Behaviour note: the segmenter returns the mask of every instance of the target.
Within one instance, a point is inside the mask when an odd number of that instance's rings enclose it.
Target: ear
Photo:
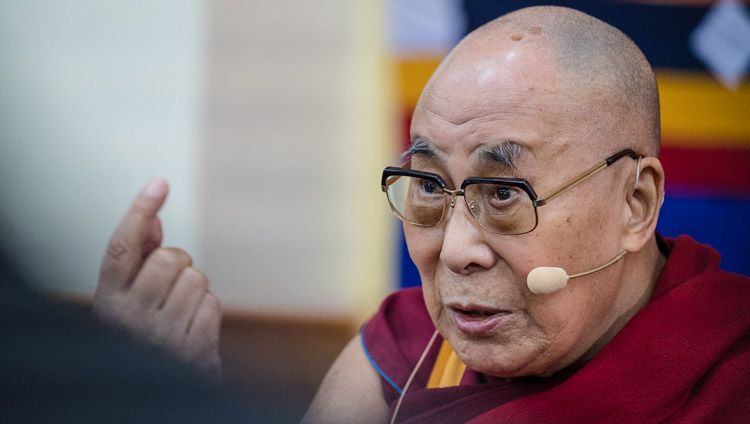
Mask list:
[[[640,172],[637,179],[636,176],[638,171],[634,172],[628,181],[629,184],[625,202],[623,250],[634,252],[641,250],[646,243],[652,238],[656,228],[659,212],[664,199],[664,171],[658,159],[654,157],[645,157],[640,160]]]

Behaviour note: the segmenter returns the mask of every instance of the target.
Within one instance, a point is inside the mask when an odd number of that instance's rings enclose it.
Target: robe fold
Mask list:
[[[400,423],[530,423],[547,422],[666,423],[750,422],[750,278],[718,270],[721,257],[716,251],[685,236],[666,240],[662,250],[668,257],[650,300],[603,349],[584,365],[574,370],[565,370],[549,378],[526,377],[510,381],[479,373],[456,364],[457,357],[439,335],[406,393],[396,421]],[[435,330],[427,312],[420,287],[396,292],[384,301],[379,311],[361,330],[363,346],[373,365],[382,377],[384,398],[393,410],[404,385]]]

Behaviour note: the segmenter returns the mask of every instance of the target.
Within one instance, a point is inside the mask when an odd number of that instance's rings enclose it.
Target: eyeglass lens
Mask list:
[[[495,183],[479,183],[466,186],[464,197],[471,213],[484,228],[491,232],[503,234],[518,234],[530,231],[536,226],[536,213],[531,199],[523,189],[510,185]],[[446,212],[449,198],[439,184],[429,179],[407,176],[393,176],[388,181],[387,195],[392,208],[401,219],[420,226],[435,226],[441,222]]]

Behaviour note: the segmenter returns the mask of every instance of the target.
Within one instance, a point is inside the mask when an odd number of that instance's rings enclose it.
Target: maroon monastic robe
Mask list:
[[[551,378],[529,377],[508,381],[466,369],[456,387],[427,388],[443,340],[439,336],[408,390],[396,420],[400,423],[577,423],[586,422],[609,423],[713,423],[750,422],[750,278],[718,270],[720,256],[716,251],[685,236],[660,243],[668,257],[649,304],[636,314],[602,351],[580,368],[561,372]],[[383,395],[393,411],[403,386],[435,329],[427,313],[420,288],[400,290],[385,300],[380,310],[362,329],[363,346],[371,361],[383,378]]]

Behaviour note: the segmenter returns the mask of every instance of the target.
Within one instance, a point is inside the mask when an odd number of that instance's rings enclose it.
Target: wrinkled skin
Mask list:
[[[600,272],[572,281],[567,288],[550,295],[533,295],[526,286],[526,274],[537,266],[560,266],[574,274],[602,265],[625,248],[628,190],[632,190],[636,161],[624,159],[539,210],[539,227],[525,235],[493,235],[480,227],[461,199],[440,227],[426,228],[405,224],[404,228],[410,255],[420,271],[428,311],[438,330],[451,344],[461,359],[472,369],[497,376],[549,375],[599,350],[616,331],[621,319],[644,295],[623,285],[624,260]],[[538,194],[544,195],[622,148],[608,132],[597,134],[606,144],[590,136],[591,119],[587,105],[595,100],[571,92],[540,48],[523,48],[511,45],[501,47],[500,53],[488,58],[471,57],[483,49],[467,47],[454,54],[433,77],[423,93],[413,117],[411,134],[427,140],[437,155],[414,154],[411,168],[440,174],[455,189],[466,177],[520,177],[529,180]],[[457,327],[455,310],[485,310],[502,316],[491,331],[470,335]],[[486,160],[479,153],[484,146],[511,141],[526,148],[514,170]]]

